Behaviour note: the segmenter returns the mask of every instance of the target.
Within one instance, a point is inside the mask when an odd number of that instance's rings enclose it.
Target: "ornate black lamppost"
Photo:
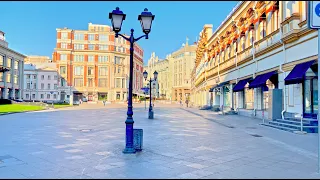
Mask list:
[[[140,21],[142,29],[145,34],[146,35],[140,36],[141,37],[135,39],[133,35],[134,29],[131,29],[131,34],[129,38],[119,33],[121,30],[122,23],[126,16],[122,11],[121,12],[118,6],[117,8],[110,13],[109,14],[109,19],[111,19],[113,30],[115,32],[115,36],[117,39],[119,35],[120,36],[124,38],[125,40],[130,42],[130,64],[129,85],[129,92],[128,105],[127,118],[125,122],[126,124],[126,145],[124,151],[123,149],[123,153],[135,153],[135,150],[133,144],[133,124],[134,122],[132,116],[133,116],[132,105],[132,93],[133,73],[133,61],[134,43],[144,37],[148,40],[148,34],[149,34],[151,30],[152,21],[153,21],[155,16],[145,8],[143,12],[138,16],[138,20]]]
[[[150,99],[149,97],[150,101],[149,110],[148,117],[149,119],[153,119],[153,111],[151,103],[152,98],[151,95],[151,89],[152,91],[151,87],[151,83],[157,80],[157,79],[158,74],[156,70],[153,74],[154,74],[154,79],[152,80],[150,75],[150,80],[147,80],[147,79],[148,75],[149,74],[145,71],[144,70],[143,75],[145,79],[146,80],[149,82],[149,83]]]

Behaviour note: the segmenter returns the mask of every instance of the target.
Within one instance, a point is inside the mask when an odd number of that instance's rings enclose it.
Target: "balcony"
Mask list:
[[[243,51],[242,51],[238,54],[237,61],[237,65],[244,63],[246,59],[249,59],[247,58],[252,57],[253,49],[252,50],[252,45],[250,46]]]
[[[280,34],[279,29],[271,33],[262,39],[256,42],[255,45],[255,52],[257,56],[261,54],[267,52],[264,50],[266,50],[270,47],[271,47],[276,44],[280,42]]]

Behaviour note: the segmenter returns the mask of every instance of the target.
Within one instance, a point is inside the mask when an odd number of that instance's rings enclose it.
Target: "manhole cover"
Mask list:
[[[255,127],[246,127],[246,129],[258,129]]]
[[[91,129],[81,129],[80,132],[91,132],[93,130]]]
[[[256,134],[250,134],[251,136],[256,137],[263,137],[263,136]]]

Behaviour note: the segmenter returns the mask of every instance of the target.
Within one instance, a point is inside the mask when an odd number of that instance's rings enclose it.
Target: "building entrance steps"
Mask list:
[[[269,121],[266,123],[262,123],[262,125],[263,125],[280,129],[285,130],[291,132],[301,131],[301,119],[293,118],[285,118],[284,120],[282,119],[277,119]],[[304,119],[306,118],[302,119],[302,131],[309,133],[317,133],[318,131],[318,121],[313,119]]]

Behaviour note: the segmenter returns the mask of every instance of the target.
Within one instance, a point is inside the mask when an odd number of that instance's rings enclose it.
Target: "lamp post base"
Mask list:
[[[136,152],[135,148],[128,148],[126,147],[123,151],[124,154],[134,154]]]
[[[154,117],[154,113],[151,109],[151,111],[149,111],[148,115],[148,119],[153,119]]]

